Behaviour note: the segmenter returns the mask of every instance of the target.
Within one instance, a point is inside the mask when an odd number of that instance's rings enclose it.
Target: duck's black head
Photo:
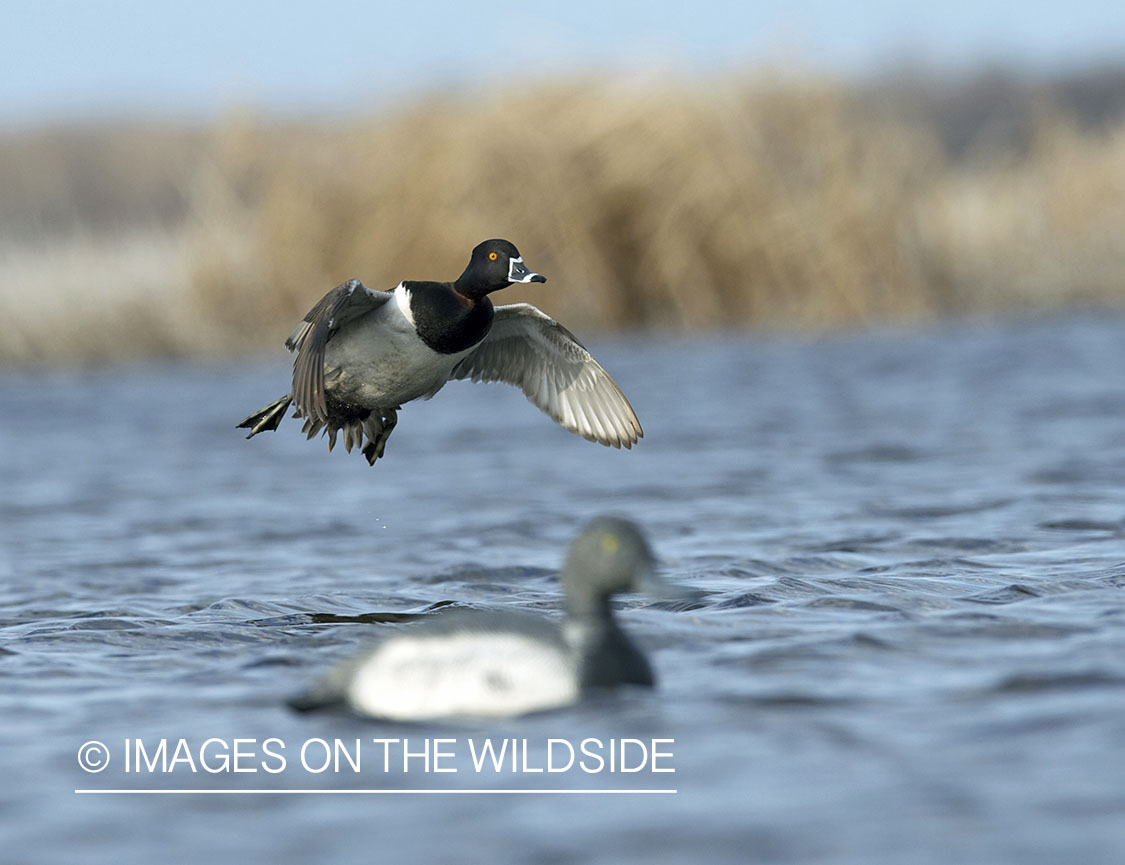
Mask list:
[[[641,592],[657,598],[680,600],[695,600],[699,593],[666,582],[657,575],[655,557],[639,528],[629,520],[602,515],[588,524],[571,546],[561,577],[569,612],[578,616],[609,616],[609,600],[613,595],[624,592]]]
[[[545,277],[528,269],[516,247],[511,242],[501,239],[492,239],[484,242],[475,247],[468,265],[454,285],[461,294],[474,298],[478,298],[515,283],[546,282]]]

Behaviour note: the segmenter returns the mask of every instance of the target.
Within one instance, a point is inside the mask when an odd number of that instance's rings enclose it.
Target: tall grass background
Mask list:
[[[237,354],[277,343],[327,289],[353,276],[376,288],[390,288],[402,278],[454,279],[477,241],[498,235],[511,239],[548,284],[508,289],[499,300],[529,300],[581,332],[635,327],[816,329],[957,315],[1073,307],[1125,308],[1125,74],[1111,71],[1065,81],[1033,82],[997,75],[946,82],[903,79],[865,85],[762,74],[719,81],[638,78],[612,82],[585,80],[428,98],[394,111],[315,121],[276,120],[238,112],[206,127],[151,122],[6,133],[0,148],[0,363],[96,362],[136,356]]]

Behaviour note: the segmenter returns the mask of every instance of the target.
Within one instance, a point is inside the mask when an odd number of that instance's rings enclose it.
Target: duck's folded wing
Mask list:
[[[474,381],[501,381],[521,388],[531,402],[568,430],[603,445],[630,448],[644,433],[629,402],[614,381],[574,336],[564,327],[532,305],[521,303],[496,307],[492,328],[483,341],[453,369],[450,379],[470,378]]]
[[[324,393],[324,364],[325,348],[333,333],[349,322],[383,305],[392,297],[391,293],[368,289],[357,279],[352,279],[331,290],[312,308],[285,342],[287,348],[298,353],[294,363],[292,396],[303,415],[318,420],[326,420],[327,412]]]

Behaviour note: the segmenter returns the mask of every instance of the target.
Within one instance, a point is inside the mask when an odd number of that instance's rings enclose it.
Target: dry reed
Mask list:
[[[957,161],[947,156],[934,130],[890,113],[871,111],[855,92],[827,82],[756,80],[709,85],[667,82],[589,82],[431,100],[390,116],[301,125],[232,118],[177,150],[167,173],[179,195],[164,210],[184,214],[175,224],[89,238],[0,244],[1,361],[104,358],[127,353],[233,351],[277,341],[325,290],[354,275],[381,289],[404,278],[453,278],[474,243],[503,235],[516,242],[531,265],[549,276],[548,285],[507,290],[503,301],[528,299],[577,327],[826,327],[966,312],[1059,307],[1076,303],[1125,306],[1125,127],[1082,131],[1059,110],[1037,114],[1028,148]],[[54,297],[38,309],[25,301],[29,290]]]

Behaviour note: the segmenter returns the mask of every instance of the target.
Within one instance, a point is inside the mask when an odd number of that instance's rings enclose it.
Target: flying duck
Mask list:
[[[493,306],[488,294],[516,283],[543,283],[546,278],[528,269],[516,247],[505,239],[490,239],[476,246],[466,269],[455,282],[405,281],[390,291],[372,290],[355,278],[328,292],[303,318],[284,345],[296,353],[291,392],[243,420],[237,427],[251,430],[246,438],[277,428],[292,403],[295,417],[305,418],[303,430],[309,438],[326,431],[331,452],[341,431],[347,451],[358,446],[371,465],[382,456],[402,405],[415,399],[429,399],[450,380],[500,381],[519,387],[532,403],[568,430],[603,445],[630,448],[644,434],[630,403],[610,376],[567,329],[534,306],[524,303]]]
[[[504,717],[570,705],[593,691],[624,685],[653,687],[655,678],[648,660],[615,621],[610,601],[616,593],[642,591],[665,600],[694,601],[702,594],[664,581],[656,573],[653,553],[638,527],[626,519],[602,516],[590,522],[571,545],[561,576],[566,614],[561,626],[553,621],[513,611],[454,610],[402,628],[320,682],[311,691],[288,702],[300,712],[337,705],[366,716],[399,721],[450,718]]]

